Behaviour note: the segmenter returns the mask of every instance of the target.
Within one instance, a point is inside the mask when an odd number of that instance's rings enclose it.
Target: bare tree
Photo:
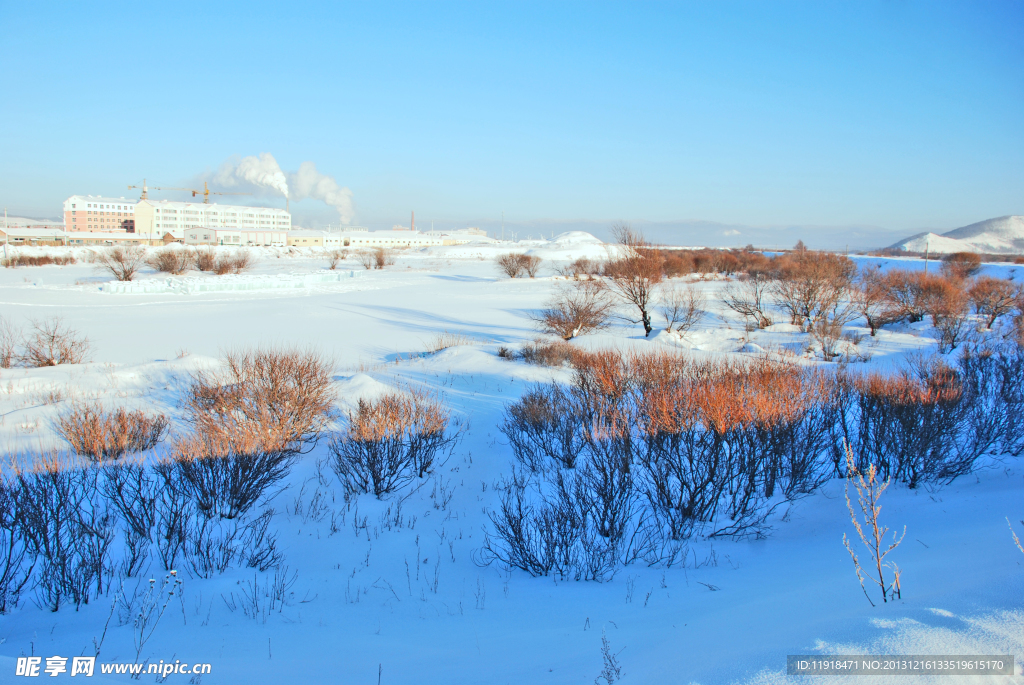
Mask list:
[[[878,266],[865,270],[859,277],[857,285],[852,291],[853,306],[865,319],[872,337],[884,326],[898,321],[904,316],[887,294]]]
[[[90,348],[89,340],[66,325],[59,316],[40,321],[32,320],[32,329],[25,341],[24,348],[20,361],[29,367],[45,367],[63,364],[77,364],[85,361]]]
[[[347,255],[347,251],[338,249],[332,251],[329,255],[329,269],[334,270],[338,267],[339,262],[345,259]]]
[[[755,272],[743,279],[737,284],[730,284],[725,291],[725,304],[729,307],[749,320],[753,320],[756,326],[761,329],[771,326],[774,321],[768,312],[767,303],[768,293],[772,282],[765,273]]]
[[[119,281],[131,281],[140,268],[146,263],[147,250],[144,246],[136,245],[118,246],[96,253],[96,262],[101,269],[108,271]]]
[[[682,334],[686,333],[697,324],[706,312],[706,299],[702,291],[686,286],[667,289],[662,298],[662,312],[666,320],[666,331],[675,331]]]
[[[941,269],[943,275],[952,280],[963,281],[975,275],[981,269],[981,258],[978,254],[971,252],[956,252],[947,255],[943,258]]]
[[[605,289],[598,281],[575,281],[572,286],[560,289],[535,318],[542,331],[560,336],[564,341],[605,327],[612,308],[612,304]]]
[[[627,318],[634,323],[642,323],[646,337],[653,331],[651,311],[663,275],[661,262],[657,254],[639,231],[635,231],[627,224],[620,224],[612,227],[613,234],[621,247],[621,256],[605,264],[605,274],[608,278],[608,287],[627,304],[635,307],[639,314],[639,319]]]
[[[944,354],[956,348],[970,331],[969,323],[970,300],[962,281],[950,279],[935,279],[930,285],[927,293],[926,306],[935,327],[939,333],[939,351]]]
[[[968,295],[977,313],[986,318],[986,328],[991,329],[998,317],[1013,311],[1019,294],[1018,289],[1012,282],[1002,279],[984,276],[977,279],[968,291]]]

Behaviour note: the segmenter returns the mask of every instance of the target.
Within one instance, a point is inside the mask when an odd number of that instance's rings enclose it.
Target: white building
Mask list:
[[[438,246],[444,244],[442,238],[408,230],[390,231],[362,231],[343,234],[343,245],[360,248],[367,247],[415,247]]]
[[[64,226],[66,231],[119,232],[135,232],[135,207],[138,201],[133,199],[75,195],[64,201]]]
[[[286,210],[277,208],[239,206],[147,199],[138,201],[134,209],[136,232],[163,235],[168,232],[174,233],[183,232],[186,244],[284,245],[286,241],[285,234],[291,227],[291,216]],[[232,238],[226,241],[216,237],[213,232],[225,232],[222,238]]]

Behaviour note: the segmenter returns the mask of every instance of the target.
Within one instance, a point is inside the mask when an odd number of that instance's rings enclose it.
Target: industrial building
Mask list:
[[[66,231],[121,232],[131,233],[135,231],[135,207],[138,201],[133,199],[115,198],[87,195],[75,195],[64,201],[64,226]]]

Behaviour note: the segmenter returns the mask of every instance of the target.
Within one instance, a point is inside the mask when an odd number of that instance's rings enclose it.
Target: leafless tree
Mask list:
[[[865,270],[859,277],[856,286],[852,288],[851,295],[854,307],[865,319],[870,330],[870,334],[873,338],[879,329],[886,325],[894,323],[903,318],[903,314],[887,293],[879,267],[873,267]]]
[[[367,270],[371,270],[375,267],[376,261],[375,253],[370,249],[361,249],[356,252],[356,255],[361,265]]]
[[[119,281],[131,281],[135,275],[146,262],[147,250],[144,246],[136,245],[118,246],[97,252],[95,259],[100,268],[111,273]]]
[[[963,281],[975,275],[981,269],[981,258],[978,254],[971,252],[954,252],[943,257],[941,269],[943,275],[952,280]]]
[[[339,249],[334,249],[329,255],[329,267],[332,271],[336,269],[340,261],[344,260],[347,255],[347,251]]]
[[[28,367],[44,367],[62,364],[75,364],[84,362],[89,352],[90,344],[88,339],[67,326],[59,316],[39,321],[33,320],[31,324],[32,328],[26,339],[20,361]]]
[[[706,299],[702,291],[687,286],[668,288],[662,295],[662,311],[666,321],[666,331],[674,331],[684,334],[694,327],[706,313]]]
[[[620,256],[606,263],[604,271],[609,289],[627,304],[635,308],[639,314],[639,319],[627,318],[634,323],[642,323],[645,333],[645,337],[650,335],[653,329],[651,312],[663,275],[660,257],[652,248],[639,231],[635,231],[627,224],[617,224],[612,230],[621,250]]]
[[[613,306],[606,289],[598,281],[575,281],[571,286],[560,289],[549,301],[546,306],[534,319],[544,332],[555,334],[566,340],[598,330],[606,326]]]
[[[762,329],[772,325],[773,320],[768,310],[768,296],[771,285],[771,281],[767,275],[759,272],[755,272],[740,280],[737,284],[730,284],[725,291],[725,304],[748,320],[752,320],[757,327]]]
[[[846,257],[827,253],[803,251],[777,258],[774,266],[777,277],[772,286],[772,292],[779,306],[790,314],[790,322],[810,330],[820,317],[835,318],[834,314],[849,301],[850,288],[855,269],[853,262]]]
[[[1019,296],[1019,289],[1010,281],[1003,279],[984,276],[977,279],[968,291],[968,295],[977,313],[986,318],[986,328],[991,329],[995,322],[1000,316],[1012,312]]]
[[[602,270],[602,265],[599,261],[584,257],[575,260],[571,263],[558,269],[557,274],[578,280],[582,277],[586,277],[591,278],[600,274]]]

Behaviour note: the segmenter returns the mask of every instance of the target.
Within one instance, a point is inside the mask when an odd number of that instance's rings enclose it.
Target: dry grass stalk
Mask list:
[[[856,469],[852,451],[846,446],[847,473],[846,501],[852,522],[862,542],[869,552],[872,564],[871,577],[865,571],[845,533],[843,537],[844,544],[853,561],[858,579],[865,595],[871,605],[875,606],[866,589],[865,578],[869,577],[872,582],[880,588],[884,603],[901,597],[900,570],[894,562],[886,562],[884,558],[897,548],[905,536],[906,528],[898,538],[893,531],[893,541],[887,544],[884,540],[890,529],[879,522],[881,508],[880,500],[891,481],[879,482],[874,464],[869,466],[866,474]],[[863,521],[859,520],[850,498],[849,487],[851,481],[857,490],[859,507]],[[886,577],[886,569],[892,572],[893,579],[890,583]]]
[[[426,352],[432,354],[439,352],[452,347],[466,346],[475,344],[475,340],[461,333],[451,333],[446,330],[436,336],[427,343]]]
[[[1006,518],[1015,546],[1024,554],[1024,546],[1014,530],[1012,525],[1009,521],[1008,516]]]

